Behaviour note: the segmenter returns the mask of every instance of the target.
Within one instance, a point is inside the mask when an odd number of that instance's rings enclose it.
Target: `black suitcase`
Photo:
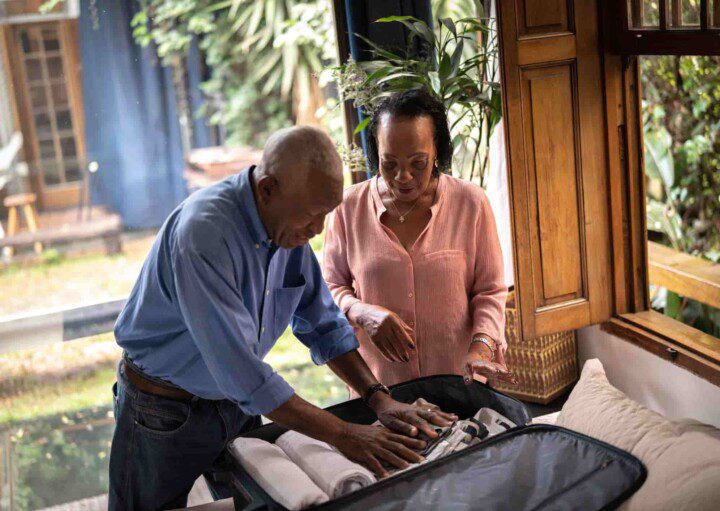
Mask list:
[[[317,510],[402,510],[413,511],[482,509],[487,510],[573,510],[584,511],[614,509],[633,494],[645,480],[646,470],[637,458],[608,444],[557,426],[529,425],[532,418],[527,408],[519,401],[476,382],[467,387],[460,376],[444,375],[421,378],[391,387],[392,396],[399,401],[410,403],[421,397],[462,418],[473,416],[481,406],[492,408],[520,426],[466,449],[383,480],[373,485],[313,508]],[[235,492],[234,501],[236,510],[250,511],[286,509],[270,498],[228,453],[228,464],[232,467],[230,479]],[[332,413],[349,422],[371,424],[377,418],[358,398],[326,408]],[[274,442],[285,430],[277,425],[269,424],[250,431],[244,435]]]

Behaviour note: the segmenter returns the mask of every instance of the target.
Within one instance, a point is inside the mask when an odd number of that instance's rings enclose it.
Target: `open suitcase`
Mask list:
[[[394,386],[390,390],[395,399],[409,403],[421,397],[462,418],[472,417],[480,407],[492,408],[520,426],[461,451],[387,478],[373,485],[312,508],[316,510],[413,510],[466,510],[471,509],[520,511],[525,510],[580,510],[584,511],[614,509],[633,494],[645,482],[646,470],[637,458],[608,444],[557,426],[529,425],[532,416],[521,402],[478,382],[467,387],[460,376],[443,375],[422,378]],[[232,469],[230,478],[235,491],[234,501],[236,510],[252,511],[285,509],[269,497],[228,452],[228,461]],[[377,419],[373,412],[357,399],[329,407],[328,411],[345,420],[369,425]],[[274,442],[285,430],[277,425],[269,424],[250,431],[244,435]]]

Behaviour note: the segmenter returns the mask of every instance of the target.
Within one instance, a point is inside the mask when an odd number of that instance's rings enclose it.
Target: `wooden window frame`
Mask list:
[[[682,0],[659,0],[658,5],[659,26],[643,26],[643,0],[608,0],[605,9],[604,30],[604,40],[607,48],[614,54],[639,55],[720,55],[720,0],[700,0],[700,25],[682,25]]]
[[[606,109],[608,133],[610,194],[613,253],[615,300],[613,317],[601,326],[604,331],[628,340],[634,344],[715,384],[720,386],[720,340],[652,310],[649,301],[649,264],[647,228],[645,214],[645,177],[643,155],[643,131],[640,102],[641,96],[639,58],[635,56],[619,56],[606,51],[604,61],[606,85]]]

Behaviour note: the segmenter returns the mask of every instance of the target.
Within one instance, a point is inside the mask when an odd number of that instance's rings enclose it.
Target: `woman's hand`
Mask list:
[[[493,380],[497,380],[512,384],[517,384],[517,381],[504,364],[498,363],[492,361],[493,356],[492,352],[488,346],[482,343],[473,342],[470,347],[463,363],[463,375],[464,381],[467,385],[471,384],[475,376],[481,376]]]
[[[387,360],[408,362],[410,358],[409,350],[415,350],[415,344],[411,336],[415,332],[397,314],[383,307],[361,303],[355,303],[348,311],[348,316],[350,320],[359,325],[365,330],[373,343]]]

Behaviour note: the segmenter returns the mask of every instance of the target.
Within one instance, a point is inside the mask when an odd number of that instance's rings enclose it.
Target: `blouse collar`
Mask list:
[[[380,175],[378,174],[371,179],[371,193],[375,208],[376,216],[378,220],[387,209],[384,204],[380,196],[378,184]],[[444,198],[445,187],[448,176],[442,172],[439,177],[434,202],[430,208],[431,215],[434,217]]]

